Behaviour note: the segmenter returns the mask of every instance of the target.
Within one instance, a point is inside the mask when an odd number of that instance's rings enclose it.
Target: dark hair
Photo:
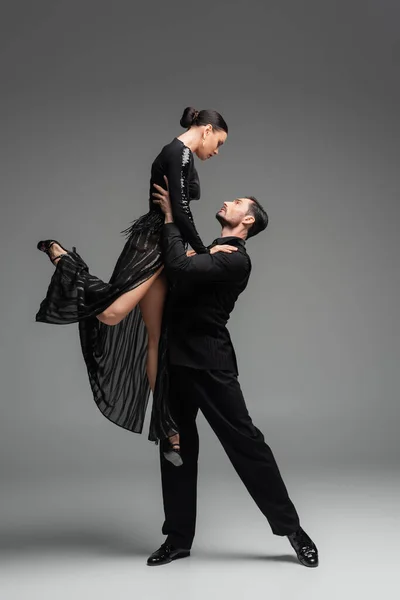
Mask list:
[[[186,107],[180,121],[180,125],[185,128],[189,128],[194,125],[198,126],[211,124],[214,130],[222,130],[228,133],[228,127],[224,119],[217,111],[208,109],[199,111],[192,107]]]
[[[247,233],[247,239],[256,235],[267,227],[269,220],[268,214],[257,199],[253,196],[246,196],[244,197],[252,201],[249,206],[247,214],[254,216],[255,220],[251,227],[249,229]]]

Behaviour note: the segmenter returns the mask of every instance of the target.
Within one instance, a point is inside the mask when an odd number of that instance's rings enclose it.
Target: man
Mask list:
[[[224,252],[187,256],[181,235],[173,220],[168,191],[156,185],[157,191],[153,195],[164,213],[163,244],[166,273],[172,284],[167,313],[170,374],[170,395],[171,407],[179,428],[183,464],[177,467],[166,460],[160,447],[161,472],[165,518],[162,531],[168,538],[148,559],[147,564],[151,566],[166,564],[189,555],[195,532],[198,451],[199,445],[196,417],[199,408],[218,437],[238,474],[256,503],[267,519],[274,534],[288,537],[302,565],[310,567],[318,567],[318,554],[316,546],[300,526],[299,517],[290,499],[271,450],[249,416],[237,378],[238,372],[235,354],[226,325],[237,298],[246,287],[251,269],[251,263],[245,248],[245,240],[268,227],[268,215],[255,197],[246,197],[225,203],[215,216],[222,226],[221,236],[210,245],[228,245]]]

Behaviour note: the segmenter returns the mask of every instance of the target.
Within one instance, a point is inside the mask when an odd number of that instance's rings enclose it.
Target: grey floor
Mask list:
[[[203,472],[200,478],[198,531],[191,557],[160,568],[148,568],[145,563],[147,557],[163,539],[160,533],[162,518],[159,477],[156,469],[137,483],[127,481],[123,473],[113,477],[90,475],[56,477],[54,473],[40,480],[9,481],[3,488],[0,546],[0,596],[1,600],[46,599],[169,598],[192,600],[211,598],[269,598],[275,600],[298,597],[310,599],[398,598],[397,572],[399,521],[398,512],[400,496],[399,473],[377,469],[369,472],[364,469],[333,470],[305,474],[285,473],[285,479],[301,516],[304,528],[314,537],[320,552],[320,568],[307,569],[299,565],[287,540],[272,535],[268,526],[230,469],[225,477]]]

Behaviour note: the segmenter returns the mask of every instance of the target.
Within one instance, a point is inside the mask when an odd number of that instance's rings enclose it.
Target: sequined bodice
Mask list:
[[[185,146],[179,139],[175,138],[170,144],[166,145],[155,159],[152,165],[150,182],[149,197],[150,208],[159,210],[158,206],[153,204],[151,195],[154,190],[153,184],[155,183],[165,188],[165,183],[163,177],[166,172],[169,159],[175,156],[178,148],[181,155],[181,162],[182,170],[186,170],[186,175],[189,192],[188,201],[199,200],[201,194],[200,183],[197,171],[194,164],[193,154],[190,149]]]
[[[155,190],[153,183],[165,187],[164,175],[168,177],[168,182],[173,216],[175,222],[179,228],[182,236],[186,242],[190,244],[197,253],[205,253],[207,249],[197,233],[190,208],[190,201],[200,199],[200,183],[194,163],[193,153],[180,139],[175,138],[163,148],[152,164],[149,194],[149,206],[151,211],[161,212],[160,207],[153,202],[152,194]]]

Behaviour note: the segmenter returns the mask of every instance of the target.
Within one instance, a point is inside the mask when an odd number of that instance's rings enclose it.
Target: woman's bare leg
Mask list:
[[[97,317],[98,320],[107,325],[113,326],[121,322],[133,309],[138,304],[139,304],[155,283],[163,268],[162,265],[153,276],[135,288],[123,294],[101,313]]]
[[[154,392],[156,380],[158,364],[158,349],[160,337],[163,312],[167,288],[167,282],[163,272],[154,282],[139,304],[142,316],[145,323],[148,335],[147,374],[151,390]],[[169,437],[170,443],[179,445],[179,434],[175,434]]]
[[[165,277],[162,273],[156,280],[143,298],[139,303],[142,316],[147,329],[148,339],[147,374],[151,390],[154,391],[156,381],[158,360],[158,348],[161,330],[161,326],[163,311],[167,289],[166,284]]]

